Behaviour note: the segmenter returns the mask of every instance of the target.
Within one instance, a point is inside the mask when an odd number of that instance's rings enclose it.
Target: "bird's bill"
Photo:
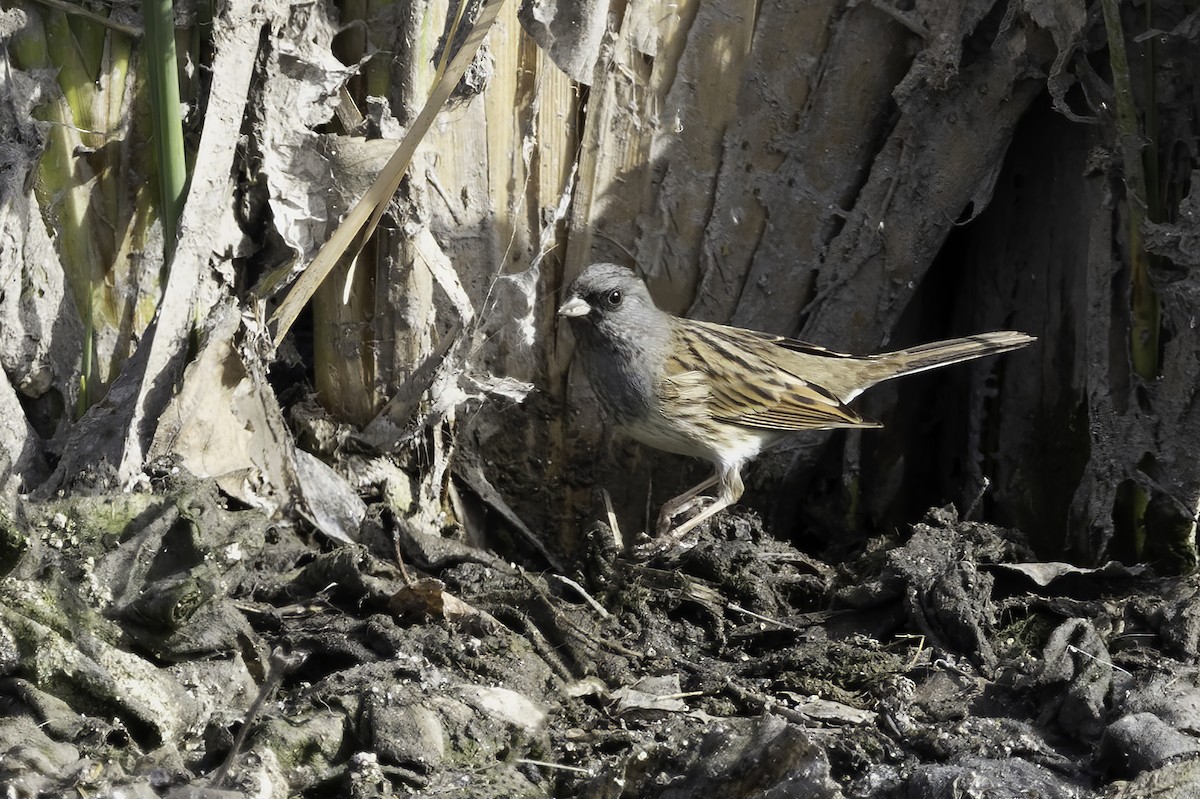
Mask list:
[[[562,304],[556,313],[560,316],[567,317],[579,317],[584,316],[591,312],[592,308],[586,301],[578,297],[573,297]]]

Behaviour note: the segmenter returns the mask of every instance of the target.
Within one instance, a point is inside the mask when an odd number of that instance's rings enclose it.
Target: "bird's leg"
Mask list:
[[[657,535],[663,535],[669,530],[671,521],[677,516],[694,508],[706,498],[697,496],[702,492],[706,490],[718,482],[718,473],[714,474],[694,487],[667,502],[663,505],[657,520],[656,531]]]
[[[698,492],[715,482],[719,484],[718,494],[713,502],[692,518],[634,550],[635,558],[644,559],[665,551],[682,539],[700,524],[718,512],[736,503],[745,490],[740,475],[740,463],[729,466],[721,465],[713,479],[702,484],[690,492],[694,496],[686,498],[685,502],[690,502]],[[684,499],[685,494],[671,503]]]
[[[718,473],[719,489],[715,501],[695,516],[670,531],[668,536],[677,541],[681,539],[700,524],[718,512],[736,503],[743,493],[744,486],[740,477],[739,471],[736,467],[731,469],[720,469]]]

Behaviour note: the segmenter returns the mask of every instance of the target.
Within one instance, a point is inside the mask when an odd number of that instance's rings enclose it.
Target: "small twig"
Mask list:
[[[568,771],[589,776],[594,776],[595,772],[590,769],[543,761],[524,758],[516,758],[514,762],[518,764],[535,766],[544,768]]]
[[[699,696],[705,696],[710,693],[707,691],[691,691],[687,692],[680,692],[669,694],[655,695],[655,698],[659,700],[669,700],[691,698]]]
[[[302,654],[286,655],[281,647],[277,647],[270,656],[268,674],[245,718],[242,725],[235,738],[229,753],[224,761],[215,771],[209,785],[214,788],[220,788],[225,781],[233,765],[243,748],[250,731],[266,703],[278,688],[284,676],[302,663],[306,656]]]
[[[905,172],[908,165],[909,152],[904,139],[900,139],[898,145],[900,151],[896,159],[896,167],[890,176],[890,181],[885,195],[878,211],[878,220],[874,226],[877,231],[882,232],[886,215],[901,181],[901,175]]]
[[[1069,652],[1083,655],[1100,664],[1105,665],[1114,670],[1119,671],[1131,677],[1133,676],[1130,672],[1110,661],[1099,658],[1085,651],[1074,645],[1067,645],[1066,649]]]
[[[760,621],[798,632],[805,632],[804,628],[799,627],[783,621],[762,615],[742,607],[732,602],[727,602],[725,606],[728,609],[745,615]]]
[[[635,264],[640,263],[637,255],[633,252],[619,240],[601,230],[594,230],[593,236],[604,239],[609,243],[622,252],[630,262]]]
[[[77,4],[61,0],[35,0],[46,6],[67,14],[75,15],[99,25],[124,34],[136,39],[143,37],[143,31],[140,27],[129,25],[115,21],[86,9]]]
[[[645,504],[642,528],[645,531],[657,531],[656,527],[652,527],[653,511],[652,501],[653,497],[653,474],[651,473],[647,478],[647,487],[645,499]],[[620,548],[619,542],[617,547]]]
[[[911,670],[916,666],[924,652],[926,637],[921,634],[906,634],[897,635],[896,638],[917,639],[917,649],[905,670]]]
[[[611,534],[617,550],[622,549],[624,545],[623,538],[615,513],[610,494],[605,487],[601,489],[607,520]]]
[[[399,534],[399,530],[393,530],[392,539],[395,561],[400,573],[402,581],[406,587],[412,587],[413,581],[407,570],[401,548]]]
[[[596,600],[577,582],[570,578],[557,574],[551,573],[550,576],[567,585],[574,589],[602,618],[607,619],[611,618],[611,614]]]
[[[520,632],[531,646],[533,650],[546,664],[556,676],[567,682],[575,680],[576,676],[558,653],[562,646],[550,642],[529,616],[513,607],[497,608],[497,615],[505,617],[504,629]],[[530,578],[522,573],[523,578],[528,582]]]
[[[970,520],[973,515],[982,501],[991,484],[990,478],[982,477],[980,489],[963,515],[963,521]]]
[[[752,707],[759,713],[769,713],[777,715],[791,722],[801,725],[808,726],[809,720],[804,715],[781,703],[775,698],[748,687],[736,683],[731,680],[727,680],[723,689],[732,695],[735,701]]]
[[[462,225],[459,213],[455,208],[447,191],[436,175],[432,170],[427,170],[425,177],[429,185],[443,202],[453,222],[457,225]]]
[[[592,646],[599,646],[627,657],[636,658],[643,658],[645,654],[627,648],[616,642],[604,637],[595,637],[591,631],[585,630],[572,618],[566,614],[560,612],[551,599],[525,570],[520,569],[519,573],[522,579],[536,592],[538,596],[546,605],[557,621],[564,625],[567,631],[571,632],[581,640]]]
[[[976,676],[956,664],[947,658],[937,658],[930,663],[931,667],[943,669],[953,673],[967,680],[974,680]]]

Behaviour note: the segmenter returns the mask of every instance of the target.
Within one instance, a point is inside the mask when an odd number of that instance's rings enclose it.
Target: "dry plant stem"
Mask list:
[[[75,15],[101,26],[137,39],[143,37],[143,30],[136,26],[121,23],[90,11],[77,4],[63,0],[34,0],[38,3],[66,14]]]
[[[777,619],[762,615],[731,602],[727,602],[725,606],[730,610],[747,616],[758,621],[801,633],[806,632],[804,628],[799,627]]]
[[[605,619],[611,618],[611,614],[596,600],[576,581],[563,575],[555,574],[550,574],[551,577],[572,588],[583,598],[585,602],[595,610],[598,615]]]
[[[277,647],[271,654],[268,674],[244,720],[226,759],[214,773],[210,783],[213,788],[220,788],[226,779],[233,765],[243,748],[250,729],[252,728],[267,701],[273,696],[286,674],[302,663],[306,656],[285,654],[282,648]]]
[[[926,640],[924,635],[918,634],[905,634],[897,637],[903,638],[914,639],[917,641],[916,648],[907,666],[908,671],[916,667],[925,652],[925,644]]]
[[[354,206],[298,279],[271,319],[274,329],[274,341],[277,346],[281,342],[303,308],[335,266],[345,258],[354,258],[370,236],[399,186],[417,148],[474,58],[475,54],[506,0],[485,0],[474,27],[432,90],[428,99],[391,158],[364,195]]]
[[[607,489],[602,488],[601,492],[610,533],[615,545],[618,550],[623,547],[623,538],[612,502],[611,496]]]
[[[810,720],[803,715],[787,707],[771,697],[752,688],[729,680],[724,687],[726,692],[730,694],[736,702],[741,703],[759,713],[771,713],[798,724],[808,726]]]
[[[568,765],[524,758],[518,758],[514,762],[521,764],[530,765],[553,770],[561,770],[590,776],[594,776],[593,770]]]
[[[1159,373],[1160,305],[1150,277],[1151,256],[1143,247],[1142,228],[1149,209],[1142,136],[1139,127],[1118,0],[1101,0],[1109,48],[1118,137],[1120,141],[1128,211],[1128,254],[1130,269],[1130,358],[1134,372],[1145,380],[1154,380]],[[1149,533],[1144,526],[1149,497],[1144,488],[1134,485],[1122,514],[1132,528],[1134,552],[1141,558]]]
[[[393,531],[392,540],[396,564],[400,573],[401,579],[405,586],[411,588],[413,585],[413,581],[406,567],[401,549],[398,531]]]
[[[971,519],[975,512],[980,507],[984,497],[991,486],[991,482],[989,478],[985,476],[982,479],[979,491],[973,499],[966,511],[962,516],[963,521]]]
[[[639,658],[644,657],[644,653],[629,649],[611,640],[595,637],[591,631],[583,629],[569,616],[558,611],[554,603],[539,584],[525,571],[521,570],[520,574],[523,580],[536,592],[556,621],[563,625],[563,628],[591,647],[599,646],[627,657]],[[542,641],[545,645],[549,646],[537,628],[531,629]],[[523,621],[532,628],[532,622],[522,616]]]
[[[1119,671],[1132,678],[1132,673],[1108,660],[1102,659],[1085,651],[1074,645],[1068,645],[1066,648],[1068,652],[1075,654],[1081,655],[1110,668],[1114,670]]]
[[[1142,154],[1142,138],[1139,129],[1118,0],[1101,0],[1105,23],[1113,80],[1117,130],[1120,140],[1129,212],[1129,254],[1131,269],[1131,357],[1135,371],[1144,379],[1153,379],[1158,371],[1159,313],[1158,299],[1151,284],[1149,270],[1149,256],[1143,247],[1141,229],[1148,207],[1146,176]]]
[[[577,678],[559,654],[559,646],[550,642],[542,631],[526,613],[509,607],[503,627],[523,635],[533,650],[559,679],[568,682]],[[540,591],[526,575],[522,575],[535,591]],[[551,609],[555,616],[560,615]]]
[[[169,268],[175,252],[187,177],[183,138],[173,8],[170,0],[153,0],[142,5],[146,32],[143,41],[147,56],[146,70],[151,93],[151,107],[154,123],[153,130],[160,196],[158,209],[163,229],[164,262]]]

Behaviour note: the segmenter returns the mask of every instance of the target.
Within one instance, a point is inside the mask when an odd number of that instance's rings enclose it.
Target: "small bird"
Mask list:
[[[663,505],[657,524],[658,538],[646,552],[664,550],[708,518],[738,501],[744,490],[740,469],[761,451],[798,430],[880,427],[846,405],[870,386],[892,378],[1023,347],[1036,339],[1020,332],[1003,331],[958,338],[872,356],[852,356],[776,335],[677,317],[657,308],[644,283],[630,270],[610,263],[600,263],[589,266],[573,281],[557,314],[568,319],[577,342],[576,354],[601,405],[616,426],[640,442],[665,451],[707,459],[715,466],[715,475]],[[672,529],[672,520],[707,503],[707,507]],[[716,484],[715,500],[700,494]]]

